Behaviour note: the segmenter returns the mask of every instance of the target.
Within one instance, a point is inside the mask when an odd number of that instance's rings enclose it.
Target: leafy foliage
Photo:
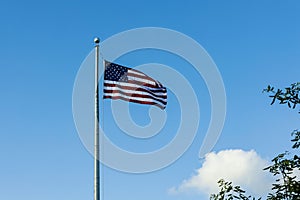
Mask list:
[[[295,175],[295,170],[300,170],[300,158],[297,154],[300,146],[300,131],[295,129],[292,133],[293,138],[291,141],[293,142],[292,149],[296,151],[296,154],[292,155],[291,156],[291,152],[287,151],[278,155],[271,161],[274,163],[263,170],[267,170],[271,173],[277,178],[275,183],[273,183],[272,191],[268,195],[267,200],[300,200],[300,180]],[[270,98],[272,98],[271,106],[277,101],[281,104],[287,104],[289,108],[295,109],[297,104],[300,104],[299,91],[300,93],[300,82],[292,84],[284,90],[279,89],[275,90],[275,88],[269,85],[266,89],[263,90],[264,92],[271,93]],[[223,180],[219,180],[219,186],[220,190],[218,194],[212,194],[210,197],[211,200],[224,200],[241,199],[245,200],[256,199],[253,197],[245,195],[245,191],[240,188],[240,186],[232,186],[232,182],[226,182]]]
[[[265,92],[271,93],[271,95],[269,97],[273,98],[272,99],[271,105],[273,105],[277,99],[278,102],[279,100],[279,104],[287,104],[289,108],[295,108],[297,104],[300,104],[299,94],[300,88],[300,82],[296,82],[298,83],[292,83],[290,87],[286,87],[285,90],[279,89],[275,90],[275,88],[269,85],[268,86],[267,88],[262,91]]]
[[[247,196],[246,197],[244,189],[243,191],[240,186],[232,186],[232,182],[227,182],[222,179],[218,181],[220,192],[217,194],[212,194],[210,198],[212,200],[223,200],[225,199],[230,200],[237,199],[246,200],[250,200],[252,197],[252,200],[255,200],[255,198],[250,196]],[[257,199],[260,200],[261,198]]]
[[[291,156],[289,151],[285,151],[287,152],[282,153],[277,156],[272,160],[273,164],[263,170],[267,170],[275,176],[280,176],[273,185],[272,189],[273,193],[269,193],[268,198],[270,200],[274,200],[285,199],[289,200],[300,199],[300,183],[299,179],[297,180],[294,174],[295,170],[300,170],[300,160],[299,155],[295,154]],[[280,104],[287,104],[289,108],[294,109],[298,103],[300,104],[299,94],[300,88],[300,83],[298,82],[296,83],[292,83],[290,87],[286,87],[284,91],[278,88],[275,93],[275,89],[269,85],[264,91],[273,94],[268,96],[272,98],[271,106],[275,101],[279,101]],[[295,150],[300,147],[300,131],[295,129],[292,133],[293,139],[291,140],[293,144],[292,148]]]
[[[287,152],[282,153],[277,156],[272,160],[273,164],[263,170],[267,170],[275,176],[280,176],[280,178],[276,179],[276,183],[274,183],[272,189],[273,193],[269,193],[268,200],[280,200],[284,199],[289,200],[293,200],[300,199],[300,183],[299,179],[297,180],[294,174],[295,170],[300,170],[300,159],[298,155],[290,156],[290,152],[286,151]],[[295,137],[290,141],[294,142],[293,149],[299,148],[300,131],[296,130],[291,134]]]

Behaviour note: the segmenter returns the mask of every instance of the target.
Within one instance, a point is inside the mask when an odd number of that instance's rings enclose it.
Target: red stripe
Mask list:
[[[150,77],[146,75],[144,73],[144,75],[140,75],[133,73],[132,73],[129,71],[128,70],[127,76],[129,76],[143,79],[148,80],[152,82],[156,83],[156,81]],[[135,71],[139,73],[143,74],[143,73],[140,72],[135,70],[131,70],[134,71]]]
[[[166,106],[161,106],[161,105],[154,102],[144,101],[137,100],[123,97],[119,96],[113,96],[115,97],[109,96],[104,95],[103,98],[106,99],[111,99],[116,100],[118,99],[130,102],[149,105],[154,105],[162,109],[166,108],[164,107]]]
[[[152,84],[147,83],[135,80],[129,80],[125,82],[127,83],[136,84],[136,85],[149,87],[152,88],[159,88],[157,84],[155,83],[154,85]]]
[[[147,98],[155,100],[160,102],[165,105],[167,104],[166,102],[158,98],[156,98],[150,95],[143,95],[139,94],[127,93],[120,90],[104,90],[104,95],[107,94],[120,94],[130,97],[128,98],[132,97]]]
[[[158,97],[162,97],[166,98],[167,94],[166,93],[166,89],[164,88],[157,88],[158,90],[145,89],[141,87],[137,87],[121,85],[121,82],[120,84],[116,84],[108,83],[104,82],[104,86],[109,87],[116,87],[120,89],[129,90],[145,92],[147,92],[153,95]],[[160,95],[156,93],[165,93],[165,95]]]

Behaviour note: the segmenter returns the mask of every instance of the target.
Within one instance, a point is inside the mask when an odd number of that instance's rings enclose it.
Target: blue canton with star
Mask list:
[[[108,62],[107,63],[106,61],[105,66],[104,80],[109,80],[113,81],[126,82],[128,81],[127,73],[129,68],[123,66]]]

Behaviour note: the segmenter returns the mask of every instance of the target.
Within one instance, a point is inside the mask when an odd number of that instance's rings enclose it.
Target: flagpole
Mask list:
[[[95,106],[94,111],[95,117],[94,126],[95,124],[94,131],[94,200],[100,200],[100,174],[99,149],[99,91],[98,82],[99,58],[99,45],[100,41],[99,37],[94,39],[95,47]]]

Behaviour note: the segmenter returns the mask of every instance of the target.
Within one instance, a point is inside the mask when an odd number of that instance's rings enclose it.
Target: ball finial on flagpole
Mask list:
[[[100,42],[100,40],[97,36],[95,39],[94,37],[94,42],[95,44],[99,44]]]

